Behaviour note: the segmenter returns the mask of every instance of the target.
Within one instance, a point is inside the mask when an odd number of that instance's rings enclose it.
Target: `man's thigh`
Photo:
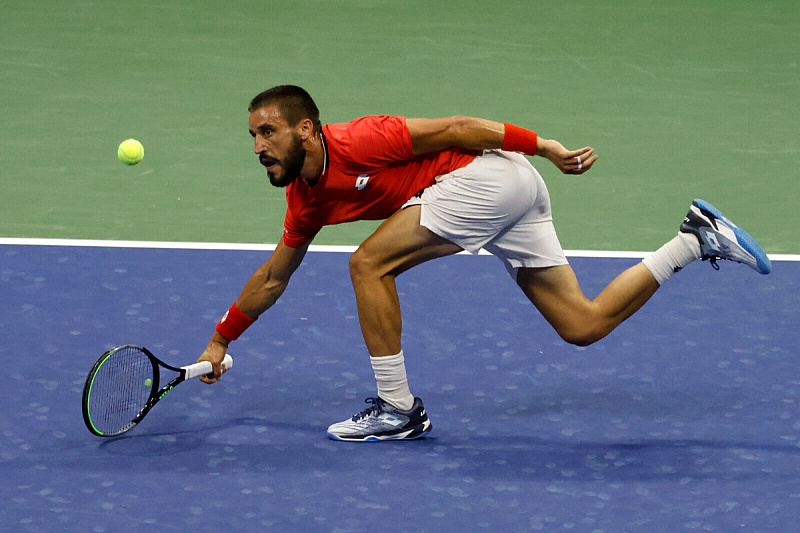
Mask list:
[[[420,205],[413,205],[397,211],[379,226],[373,234],[364,241],[354,255],[354,260],[350,263],[364,263],[363,265],[382,274],[390,274],[397,275],[412,267],[432,259],[454,254],[462,250],[459,246],[420,225]]]
[[[573,323],[589,313],[591,304],[582,291],[576,276],[571,266],[567,264],[542,268],[520,268],[517,277],[517,283],[528,298],[554,327],[560,331],[560,327]]]

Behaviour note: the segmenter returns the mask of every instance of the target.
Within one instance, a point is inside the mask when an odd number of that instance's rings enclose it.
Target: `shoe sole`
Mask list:
[[[702,210],[707,212],[717,219],[725,223],[732,229],[739,245],[755,258],[758,267],[757,271],[764,275],[768,274],[772,271],[771,261],[757,242],[745,231],[736,225],[715,207],[706,201],[699,199],[695,199],[693,203]]]
[[[432,428],[431,423],[427,422],[426,423],[398,433],[385,435],[370,435],[363,437],[353,438],[343,437],[327,432],[328,437],[333,440],[351,442],[377,442],[391,440],[417,440],[425,437],[431,432]],[[421,431],[420,433],[415,433]]]

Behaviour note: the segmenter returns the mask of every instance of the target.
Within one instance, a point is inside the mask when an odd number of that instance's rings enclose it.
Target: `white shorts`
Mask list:
[[[468,165],[451,173],[437,177],[435,183],[407,202],[403,207],[421,205],[421,225],[475,255],[482,248],[499,258],[514,278],[520,267],[550,267],[568,263],[560,244],[553,224],[549,194],[541,176],[523,155],[493,149],[485,152]]]

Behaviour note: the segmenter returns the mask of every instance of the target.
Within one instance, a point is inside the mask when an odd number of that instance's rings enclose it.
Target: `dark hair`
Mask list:
[[[262,92],[251,100],[248,111],[252,113],[254,111],[272,104],[276,104],[284,118],[290,126],[294,126],[307,117],[312,121],[315,134],[321,131],[318,108],[308,92],[300,87],[292,85],[280,85]]]

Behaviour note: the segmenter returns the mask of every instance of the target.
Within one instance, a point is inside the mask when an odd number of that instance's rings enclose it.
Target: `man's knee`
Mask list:
[[[354,283],[360,280],[378,275],[378,262],[375,257],[365,248],[361,246],[350,256],[349,267],[351,279]]]
[[[558,331],[559,334],[563,340],[570,344],[577,346],[589,346],[603,337],[587,332],[564,332]]]
[[[608,328],[598,321],[589,322],[581,321],[580,323],[568,325],[564,325],[556,327],[556,331],[563,340],[570,344],[578,346],[588,346],[604,338],[610,332]]]

